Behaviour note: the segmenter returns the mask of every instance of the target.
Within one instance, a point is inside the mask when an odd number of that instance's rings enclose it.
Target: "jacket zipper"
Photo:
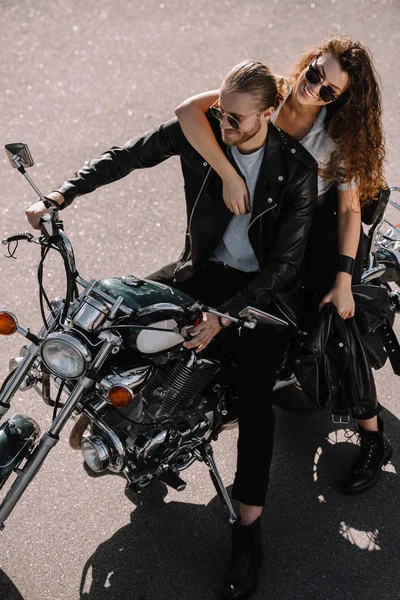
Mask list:
[[[274,298],[273,300],[274,303],[284,316],[292,325],[297,331],[298,327],[298,326],[285,312],[278,304]],[[247,232],[250,228],[258,218],[262,216],[277,206],[276,202],[275,204],[264,211],[259,215],[249,224]]]
[[[297,324],[291,319],[279,305],[276,300],[276,299],[271,300],[273,301],[275,305],[285,317],[292,325],[297,331],[299,328]]]
[[[276,202],[275,204],[264,211],[259,215],[252,221],[250,223],[247,230],[248,232],[250,228],[258,218],[262,216],[277,206]]]
[[[210,166],[197,196],[192,210],[189,218],[188,229],[188,233],[190,242],[189,253],[186,257],[184,256],[182,257],[183,261],[183,264],[179,265],[179,261],[174,273],[174,275],[180,270],[189,259],[192,253],[191,249],[192,247],[191,233],[190,230],[194,212],[201,195],[208,179],[212,169],[212,167]]]
[[[360,409],[360,405],[358,401],[357,392],[357,391],[354,380],[350,373],[349,375],[348,373],[348,380],[349,380],[353,398],[353,406],[358,415],[359,416],[355,418],[362,418]],[[346,338],[348,349],[350,349],[349,337],[349,333],[347,324],[345,324],[346,328]],[[348,401],[347,400],[349,406],[350,404],[349,399]]]
[[[190,230],[194,212],[196,208],[198,202],[211,172],[212,168],[213,167],[209,167],[208,171],[203,182],[197,197],[194,204],[189,220],[188,229],[189,235],[190,237]]]

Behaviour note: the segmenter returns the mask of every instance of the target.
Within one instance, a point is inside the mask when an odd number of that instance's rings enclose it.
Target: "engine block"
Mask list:
[[[176,362],[157,368],[142,391],[142,396],[146,402],[148,411],[152,412],[156,409],[154,416],[171,416],[178,411],[190,405],[195,398],[199,395],[212,380],[219,371],[220,366],[218,361],[209,359],[195,359],[191,358],[185,362]]]

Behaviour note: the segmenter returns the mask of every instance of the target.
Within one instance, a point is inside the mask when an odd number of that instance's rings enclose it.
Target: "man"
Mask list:
[[[185,248],[179,260],[149,277],[176,286],[221,312],[235,316],[248,305],[283,316],[295,328],[301,306],[301,266],[314,203],[317,193],[317,164],[301,145],[268,122],[277,104],[277,85],[268,68],[254,60],[238,64],[225,78],[220,89],[219,107],[212,107],[209,119],[221,146],[246,181],[250,202],[247,213],[233,215],[223,202],[222,181],[186,140],[176,119],[163,124],[157,129],[131,140],[122,147],[114,147],[84,167],[48,197],[50,201],[65,207],[76,197],[123,177],[135,169],[155,166],[171,156],[180,154],[187,208],[187,228]],[[267,489],[273,442],[274,418],[272,407],[272,392],[276,370],[280,365],[289,334],[276,332],[259,325],[255,330],[238,332],[232,327],[224,334],[233,339],[239,376],[239,432],[237,469],[232,496],[240,502],[240,521],[233,526],[232,558],[222,588],[222,599],[248,598],[256,588],[261,559],[260,517]],[[230,324],[229,320],[205,313],[201,324],[193,329],[193,339],[185,345],[197,352],[204,350],[213,338]],[[36,228],[46,208],[41,201],[26,210],[29,221]]]

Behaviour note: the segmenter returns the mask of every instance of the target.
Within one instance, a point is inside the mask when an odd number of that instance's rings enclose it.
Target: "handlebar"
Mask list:
[[[23,233],[16,234],[7,238],[2,239],[1,242],[3,245],[7,245],[9,243],[16,241],[25,240],[29,242],[33,241],[34,239],[37,240],[39,239],[34,237],[30,232],[25,232]]]
[[[195,307],[198,308],[204,312],[209,312],[209,313],[222,318],[225,318],[235,324],[239,327],[243,327],[251,329],[255,328],[258,322],[255,320],[243,318],[236,318],[228,314],[219,312],[206,306],[199,303],[196,303]]]

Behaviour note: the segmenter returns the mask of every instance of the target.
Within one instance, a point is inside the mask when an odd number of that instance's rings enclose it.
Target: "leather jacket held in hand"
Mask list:
[[[384,365],[389,353],[390,360],[395,373],[400,375],[400,348],[389,323],[390,299],[386,286],[358,285],[352,288],[356,309],[354,318],[343,320],[332,303],[323,307],[314,325],[292,350],[293,369],[304,391],[312,402],[320,407],[330,406],[337,422],[349,422],[345,417],[350,414],[359,419],[368,419],[376,415],[380,409],[371,367],[378,369]]]

